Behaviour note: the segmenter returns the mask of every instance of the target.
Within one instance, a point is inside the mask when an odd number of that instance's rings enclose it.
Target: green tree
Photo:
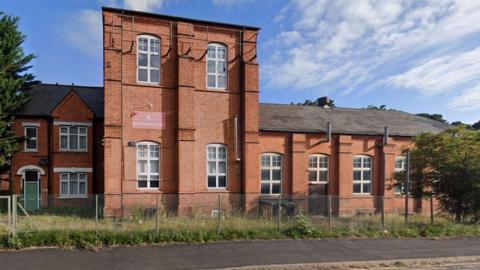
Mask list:
[[[427,118],[438,121],[445,123],[447,123],[447,120],[444,119],[442,114],[432,114],[424,113],[420,113],[415,115]]]
[[[29,100],[24,91],[36,82],[33,75],[27,72],[31,67],[29,64],[34,58],[33,54],[25,54],[21,46],[25,39],[25,36],[18,29],[19,18],[10,16],[0,12],[1,19],[0,20],[0,171],[8,170],[11,163],[11,157],[18,149],[18,143],[19,139],[13,132],[11,128],[14,118],[14,113]]]
[[[480,205],[480,132],[468,129],[464,126],[458,126],[436,135],[429,133],[422,134],[415,139],[415,146],[411,153],[411,193],[413,197],[419,198],[432,196],[438,200],[442,209],[454,216],[457,221],[464,221],[471,217],[477,222]],[[396,185],[403,186],[406,178],[404,174],[396,174],[397,181]]]
[[[323,99],[324,99],[327,97],[320,97],[315,100],[306,99],[303,103],[297,103],[297,105],[308,106],[322,106],[324,101]],[[326,105],[332,108],[335,107],[335,103],[333,99],[327,98],[329,99],[326,99]],[[291,102],[292,105],[295,103]]]
[[[369,106],[365,109],[372,110],[387,110],[387,106],[385,105],[376,106],[374,105],[367,105]]]
[[[473,124],[472,125],[471,127],[476,130],[480,130],[480,119],[479,121]]]

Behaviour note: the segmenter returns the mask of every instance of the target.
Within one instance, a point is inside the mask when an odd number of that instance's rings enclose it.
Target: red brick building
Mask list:
[[[13,172],[16,183],[32,169],[40,172],[41,193],[60,194],[62,177],[67,178],[68,171],[86,173],[87,192],[105,193],[105,210],[114,212],[140,198],[147,200],[158,195],[176,194],[175,209],[189,210],[195,202],[212,200],[219,194],[233,202],[241,198],[242,205],[248,211],[257,208],[261,200],[278,196],[308,196],[329,194],[352,199],[338,204],[340,214],[353,213],[359,209],[376,210],[375,196],[386,196],[385,207],[392,208],[401,203],[392,189],[394,171],[404,169],[405,162],[401,152],[411,144],[412,137],[424,131],[441,132],[447,125],[399,111],[389,111],[268,104],[259,104],[257,40],[260,29],[255,27],[197,20],[112,8],[103,8],[104,88],[92,88],[42,85],[36,88],[62,88],[63,97],[43,115],[20,114],[14,127],[17,132],[32,139],[30,126],[36,127],[37,152],[22,151],[15,156]],[[59,146],[66,125],[70,129],[80,128],[87,133],[86,151],[63,151]],[[92,101],[81,95],[85,92],[95,92],[96,99]],[[17,193],[23,190],[18,184],[14,187]],[[103,109],[97,108],[99,102],[105,103]],[[41,158],[47,158],[48,162],[41,162]]]

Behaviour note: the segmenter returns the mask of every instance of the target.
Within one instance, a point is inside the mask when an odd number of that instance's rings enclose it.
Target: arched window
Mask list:
[[[266,153],[261,155],[261,194],[281,194],[282,172],[282,157],[280,154],[272,153]]]
[[[160,40],[156,37],[145,35],[138,36],[137,49],[137,82],[148,83],[153,83],[158,84],[160,81]]]
[[[207,147],[207,188],[227,188],[227,150],[226,146],[219,144],[208,144]]]
[[[362,155],[358,155],[353,157],[353,194],[371,194],[372,170],[372,158],[368,156]]]
[[[327,155],[315,154],[314,155],[310,155],[308,158],[308,181],[311,183],[328,183],[329,165],[329,158]]]
[[[395,164],[394,171],[397,175],[397,173],[402,173],[406,171],[406,157],[404,156],[399,156],[395,157]],[[402,193],[402,189],[404,189],[403,185],[401,186],[395,185],[394,188],[394,193],[396,194],[400,194]]]
[[[152,188],[159,188],[160,172],[160,149],[159,144],[152,142],[140,142],[136,144],[137,160],[137,186],[139,189]]]
[[[209,43],[207,51],[207,88],[222,89],[226,89],[227,67],[227,49],[224,45],[216,43]]]

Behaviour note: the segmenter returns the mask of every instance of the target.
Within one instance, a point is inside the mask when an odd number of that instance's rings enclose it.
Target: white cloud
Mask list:
[[[462,112],[469,111],[478,111],[480,106],[480,84],[475,87],[470,89],[469,89],[453,99],[453,101],[447,106],[451,109]]]
[[[156,9],[160,9],[165,1],[166,0],[124,0],[124,4],[125,8],[130,9],[142,11],[152,11]]]
[[[212,0],[213,4],[219,6],[231,7],[236,5],[240,5],[244,4],[248,2],[252,2],[252,0]]]
[[[95,58],[100,58],[102,54],[102,21],[101,12],[96,10],[83,9],[67,23],[63,32],[65,36],[66,41],[73,47],[88,56]]]
[[[262,67],[262,75],[266,77],[267,86],[277,89],[317,90],[326,93],[334,91],[339,92],[361,91],[389,84],[397,87],[414,89],[424,94],[433,95],[461,89],[466,91],[464,85],[480,77],[480,49],[462,49],[460,41],[472,35],[480,35],[480,1],[456,0],[340,0],[336,1],[320,0],[290,0],[277,16],[275,20],[289,27],[268,42],[274,48],[266,62]],[[290,33],[299,33],[302,42],[290,42],[295,36]],[[480,46],[478,37],[475,43],[469,45]]]

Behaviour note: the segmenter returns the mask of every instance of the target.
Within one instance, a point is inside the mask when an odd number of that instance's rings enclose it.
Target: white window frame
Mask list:
[[[136,67],[136,77],[137,83],[152,84],[159,85],[161,81],[161,61],[162,63],[161,54],[161,40],[157,37],[149,35],[139,35],[137,38],[137,44]],[[159,67],[152,67],[150,61],[151,55],[159,55]],[[147,66],[139,66],[139,54],[147,54]],[[143,81],[139,80],[139,69],[147,70],[147,81]],[[159,77],[159,82],[151,82],[151,76],[150,71],[158,71]],[[151,41],[158,41],[158,45],[159,49],[158,52],[153,52],[151,49]],[[147,50],[140,50],[140,39],[147,39]]]
[[[327,184],[329,181],[329,156],[324,154],[313,154],[308,156],[307,164],[308,168],[308,173],[313,172],[317,173],[316,174],[316,180],[314,181],[310,181],[309,175],[307,175],[309,183],[318,184]],[[320,172],[325,172],[326,170],[327,180],[325,181],[321,181],[320,178]],[[321,162],[320,163],[320,158],[326,158],[326,167],[322,167],[320,166]],[[316,161],[315,167],[311,167],[310,164],[310,159],[315,157]]]
[[[138,142],[136,145],[136,175],[137,189],[152,189],[156,190],[160,189],[160,184],[161,180],[160,179],[161,165],[160,161],[161,155],[160,143],[145,141],[143,142]],[[158,173],[152,173],[150,169],[150,161],[158,161]],[[150,146],[158,146],[158,157],[152,157],[150,153]],[[146,146],[147,148],[146,156],[142,158],[139,154],[139,146]],[[146,161],[146,169],[145,173],[141,173],[140,170],[139,161]],[[152,176],[157,176],[158,180],[158,187],[152,187],[151,184],[152,181],[157,181],[156,179],[152,179]],[[139,187],[139,181],[147,181],[147,187]],[[140,176],[146,176],[146,179],[140,179]]]
[[[226,45],[218,43],[209,43],[207,47],[206,64],[206,85],[207,89],[221,90],[225,90],[227,89],[228,81],[228,49]],[[208,62],[210,61],[214,61],[215,63],[215,72],[209,72],[208,69]],[[208,81],[208,76],[211,75],[215,76],[215,86],[209,86]],[[219,83],[218,83],[220,75],[221,76],[225,76],[225,86],[223,87],[218,87]],[[218,57],[218,52],[222,47],[225,51],[225,58],[223,59]],[[208,52],[209,48],[215,48],[215,57],[209,57]],[[220,63],[223,63],[221,62],[225,62],[225,71],[223,72],[219,72],[218,69]]]
[[[405,172],[406,170],[406,163],[407,161],[406,156],[397,156],[395,157],[394,166],[394,170],[395,174],[398,173]],[[401,195],[403,186],[402,187],[394,186],[394,194],[399,195]],[[397,168],[397,162],[399,159],[401,163],[401,167],[399,168]],[[400,189],[397,189],[398,188]]]
[[[88,197],[88,174],[85,172],[63,172],[59,173],[59,175],[60,180],[59,193],[60,198],[84,198]],[[77,188],[78,194],[71,194],[70,187],[70,182],[72,182],[73,181],[77,181]],[[80,183],[85,183],[85,193],[83,194],[80,193]],[[67,183],[67,192],[66,194],[62,193],[62,183]],[[77,180],[73,180],[71,179],[73,174],[77,174]],[[66,179],[62,179],[65,178],[62,176],[66,176]],[[82,178],[79,176],[83,176],[83,179],[79,179]]]
[[[354,155],[352,161],[352,169],[353,167],[352,174],[352,193],[355,195],[360,195],[371,194],[373,189],[372,181],[373,175],[373,169],[372,171],[373,163],[373,159],[371,156],[365,155]],[[354,165],[354,160],[357,158],[361,158],[361,167],[359,168],[355,168]],[[354,180],[354,175],[355,171],[360,171],[360,176],[361,174],[360,180]],[[354,192],[354,187],[353,189],[354,184],[360,184],[360,192]],[[366,180],[365,178],[364,180],[364,172],[366,172],[367,171],[371,172],[370,173],[370,179]],[[366,184],[370,184],[370,192],[364,192],[364,185]],[[370,159],[370,167],[364,167],[364,164],[366,159]]]
[[[87,152],[88,150],[88,127],[86,126],[74,125],[60,125],[59,128],[59,148],[61,151],[80,152]],[[70,137],[71,133],[70,129],[72,128],[74,127],[78,128],[77,137],[77,146],[79,146],[75,149],[70,148]],[[66,136],[67,138],[67,147],[62,147],[62,136]],[[81,137],[85,137],[85,147],[83,148],[80,147],[80,139]],[[66,133],[62,132],[62,128],[67,128],[68,130]],[[83,134],[80,133],[80,130],[85,130],[85,133]]]
[[[283,155],[276,153],[265,153],[261,154],[260,166],[260,170],[269,170],[269,180],[262,180],[261,171],[260,174],[260,193],[263,195],[278,195],[282,194],[283,190]],[[273,170],[276,169],[280,169],[280,180],[273,180]],[[269,193],[262,193],[261,186],[263,184],[269,184]],[[262,157],[264,156],[268,156],[270,157],[268,166],[264,166],[262,162]],[[274,166],[272,157],[280,157],[280,166]],[[280,184],[280,188],[279,193],[273,193],[273,184]]]
[[[25,137],[24,148],[24,152],[37,152],[38,150],[38,127],[34,126],[24,126],[24,133]],[[34,129],[35,131],[35,137],[27,138],[27,129]],[[28,148],[28,141],[35,141],[35,148]]]
[[[228,150],[226,146],[222,144],[208,144],[206,148],[206,161],[207,159],[206,165],[207,175],[206,179],[207,183],[207,188],[210,189],[227,189],[228,185]],[[216,179],[216,183],[215,187],[210,187],[208,181],[209,176],[215,176]],[[225,176],[225,187],[219,187],[219,176]],[[225,173],[220,173],[219,170],[219,163],[221,162],[225,162]],[[210,173],[209,166],[209,162],[215,162],[215,171],[214,173]],[[219,156],[219,151],[221,148],[225,149],[225,159],[221,159]],[[215,150],[215,158],[210,158],[209,155],[209,148],[214,148]]]

